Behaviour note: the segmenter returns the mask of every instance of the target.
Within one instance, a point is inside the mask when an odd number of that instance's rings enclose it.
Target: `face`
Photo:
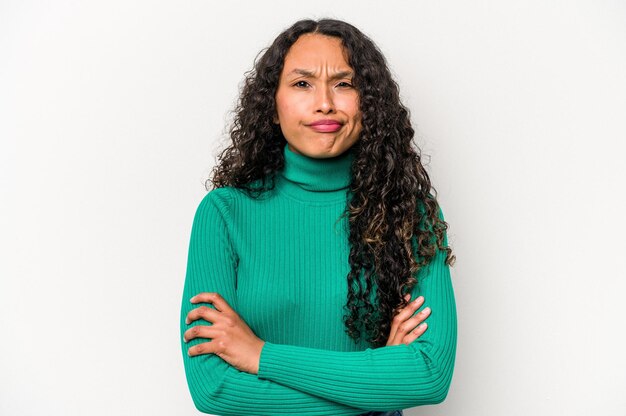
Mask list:
[[[290,149],[296,153],[318,158],[327,158],[337,156],[349,149],[358,140],[362,127],[358,92],[352,85],[353,70],[347,63],[341,43],[341,39],[317,34],[304,34],[292,45],[285,58],[275,98],[277,114],[274,118],[274,123],[279,124]],[[338,123],[317,126],[311,124],[322,120]]]

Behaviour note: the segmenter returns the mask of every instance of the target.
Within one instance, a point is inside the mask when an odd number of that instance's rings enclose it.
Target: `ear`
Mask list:
[[[275,116],[274,114],[273,119],[273,123],[279,125],[280,123],[276,114]]]

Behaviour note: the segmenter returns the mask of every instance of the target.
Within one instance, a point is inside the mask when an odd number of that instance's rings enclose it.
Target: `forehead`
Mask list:
[[[316,34],[306,34],[301,36],[291,47],[285,57],[284,66],[285,74],[296,68],[304,68],[312,70],[320,66],[328,66],[338,70],[343,70],[350,69],[347,59],[347,53],[342,44],[342,40],[339,38]]]

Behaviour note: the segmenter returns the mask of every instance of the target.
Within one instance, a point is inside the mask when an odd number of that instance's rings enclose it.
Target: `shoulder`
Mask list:
[[[234,190],[230,187],[224,187],[220,188],[217,188],[210,191],[200,200],[196,210],[196,217],[219,216],[226,220],[227,220],[232,205],[232,201],[234,197]]]
[[[249,193],[245,189],[232,186],[226,186],[213,189],[206,194],[199,203],[197,210],[199,212],[219,213],[227,222],[230,217],[235,218],[243,212],[250,212],[250,210],[261,210],[268,209],[267,202],[271,202],[278,197],[278,193],[274,189],[270,190],[266,190],[258,193]],[[250,182],[250,189],[263,189],[264,183],[260,180]]]
[[[203,203],[206,199],[206,202],[218,205],[221,208],[228,208],[232,203],[232,201],[235,196],[236,189],[229,186],[223,187],[214,189],[208,192],[203,199]]]
[[[430,195],[429,199],[430,201],[428,205],[434,206],[437,214],[438,221],[425,215],[426,211],[426,204],[424,200],[418,199],[417,204],[417,209],[418,213],[417,217],[420,222],[419,228],[432,234],[436,230],[440,230],[443,234],[443,245],[448,246],[448,238],[447,234],[448,224],[445,220],[443,209],[439,201]]]
[[[429,200],[430,198],[435,204],[438,216],[440,220],[444,221],[444,217],[443,212],[441,205],[438,200],[431,196],[429,196]],[[425,201],[421,198],[417,198],[417,205],[416,203],[418,215],[421,216],[425,213],[426,209],[425,205],[426,205]]]

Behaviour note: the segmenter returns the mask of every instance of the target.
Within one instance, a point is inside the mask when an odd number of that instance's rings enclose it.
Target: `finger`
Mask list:
[[[199,319],[203,319],[209,322],[213,323],[218,317],[219,312],[214,309],[207,306],[201,306],[190,311],[187,315],[186,320],[186,324],[190,324],[191,322]]]
[[[406,307],[402,308],[403,309],[399,312],[404,316],[406,320],[407,319],[418,309],[423,305],[425,300],[423,296],[419,296],[419,297],[408,303]]]
[[[401,324],[399,325],[398,332],[398,337],[403,337],[411,331],[413,330],[421,323],[430,316],[431,310],[429,307],[427,307]]]
[[[217,353],[216,346],[216,342],[215,344],[212,340],[211,342],[207,342],[198,344],[193,346],[188,349],[188,355],[191,356],[201,355],[204,354]]]
[[[395,310],[395,314],[392,321],[392,325],[390,329],[390,333],[388,337],[388,342],[387,344],[393,343],[395,340],[397,330],[399,322],[398,323],[399,319],[396,319],[399,313],[400,313],[405,309],[400,307]],[[410,299],[410,294],[405,294],[404,299],[408,302]],[[405,308],[411,305],[410,304],[410,303],[405,307]]]
[[[412,316],[415,312],[424,302],[424,297],[420,296],[403,308],[399,309],[398,313],[394,316],[388,338],[389,342],[395,345],[401,342],[404,334],[398,336],[398,327],[406,320]]]
[[[233,311],[232,309],[223,297],[219,293],[213,292],[203,292],[191,298],[190,301],[193,303],[198,303],[202,302],[209,303],[213,304],[220,312]]]
[[[389,339],[395,342],[400,342],[404,334],[398,337],[398,328],[402,323],[413,315],[415,311],[421,307],[424,302],[424,296],[420,296],[411,302],[405,307],[401,309],[399,313],[394,316],[392,323],[392,327],[390,331]]]
[[[428,328],[428,323],[424,322],[408,334],[403,338],[402,343],[408,345],[424,334],[424,333]]]
[[[407,303],[407,304],[411,302],[410,301],[411,294],[407,294],[402,298],[404,298]],[[399,307],[395,309],[399,312],[403,309]]]
[[[412,324],[407,322],[414,314],[416,310],[422,306],[424,302],[424,296],[420,296],[410,303],[398,313],[394,319],[393,340],[396,344],[401,343],[404,336],[418,324],[421,320],[425,319],[425,317],[418,322]]]
[[[202,325],[196,325],[189,329],[184,332],[183,337],[184,342],[188,342],[193,339],[198,338],[203,338],[212,339],[217,336],[217,332],[212,326]]]

